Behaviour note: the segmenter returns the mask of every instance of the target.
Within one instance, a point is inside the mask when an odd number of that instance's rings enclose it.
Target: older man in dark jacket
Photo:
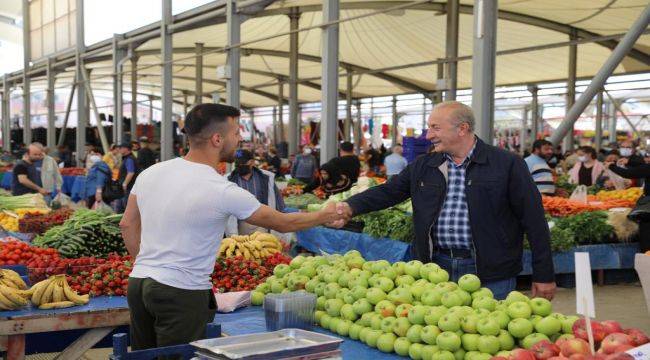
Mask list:
[[[484,286],[492,290],[496,298],[502,299],[515,288],[517,275],[521,272],[524,234],[526,234],[532,250],[533,284],[532,295],[551,299],[555,292],[554,271],[550,246],[550,236],[539,193],[523,160],[517,156],[484,143],[474,135],[474,118],[471,108],[459,102],[446,102],[436,106],[429,118],[427,138],[434,143],[435,152],[419,157],[397,176],[386,183],[356,195],[339,205],[339,211],[349,216],[371,212],[392,206],[411,198],[416,238],[411,247],[412,258],[425,262],[435,262],[449,272],[450,279],[455,281],[464,274],[473,273],[478,275]]]

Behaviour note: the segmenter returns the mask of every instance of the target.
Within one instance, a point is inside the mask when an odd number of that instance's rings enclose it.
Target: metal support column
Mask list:
[[[203,51],[204,43],[195,43],[195,56],[196,54],[195,63],[195,98],[194,105],[196,106],[202,102],[203,86]]]
[[[234,47],[227,50],[226,66],[228,75],[226,85],[227,100],[228,105],[239,108],[240,106],[240,47]],[[226,13],[227,17],[227,45],[230,46],[235,45],[240,43],[241,31],[241,18],[237,11],[236,0],[227,0],[227,9]]]
[[[361,151],[362,142],[363,138],[362,121],[361,100],[356,100],[357,118],[355,123],[354,136],[354,142],[356,154],[359,155]]]
[[[57,143],[57,146],[63,146],[64,144],[67,131],[67,127],[70,115],[72,103],[77,85],[78,84],[74,83],[73,84],[69,94],[67,103],[63,122]]]
[[[444,93],[443,89],[441,89],[435,91],[433,99],[433,105],[440,103],[444,101]],[[437,79],[443,79],[445,75],[444,74],[444,63],[438,63],[437,66]]]
[[[124,106],[123,95],[123,64],[126,57],[126,51],[117,45],[121,38],[121,36],[116,34],[113,38],[113,107],[113,126],[112,130],[113,136],[113,141],[119,144],[124,141],[124,121],[123,110]],[[133,138],[133,133],[130,137]]]
[[[474,0],[474,48],[472,60],[473,65],[472,78],[472,106],[477,125],[476,134],[488,144],[493,144],[494,104],[495,72],[498,0]]]
[[[300,143],[301,127],[301,122],[299,118],[298,91],[299,59],[298,60],[299,33],[298,33],[300,13],[293,7],[289,15],[290,23],[290,31],[294,31],[289,36],[289,124],[288,154],[296,154]]]
[[[86,128],[88,121],[88,114],[86,90],[86,86],[83,80],[83,72],[84,70],[81,55],[85,50],[84,35],[84,0],[76,0],[76,71],[77,93],[77,124],[75,141],[76,149],[76,161],[78,166],[84,167],[86,136]]]
[[[617,129],[617,109],[616,107],[612,102],[608,103],[609,113],[609,137],[608,135],[609,141],[610,147],[612,146],[611,145],[617,142],[616,127]]]
[[[277,117],[278,113],[276,105],[272,107],[272,111],[273,137],[273,141],[272,143],[275,147],[279,142],[279,137],[278,130],[279,132]]]
[[[569,109],[574,105],[576,92],[575,90],[577,77],[577,44],[569,45],[569,61],[566,101],[566,112],[568,113]],[[565,151],[573,150],[574,146],[574,128],[573,124],[564,139],[563,150]],[[576,30],[571,30],[570,39],[572,41],[577,39]]]
[[[459,23],[459,0],[448,0],[446,5],[447,13],[446,44],[446,58],[458,58],[458,45]],[[457,84],[457,61],[451,61],[446,63],[446,76],[448,88],[445,98],[445,101],[456,100]]]
[[[278,141],[281,142],[285,141],[284,128],[284,123],[283,116],[284,112],[283,108],[284,98],[284,84],[281,80],[279,83],[278,102],[278,137]],[[292,133],[290,128],[289,129],[290,137]]]
[[[137,135],[138,104],[137,99],[137,64],[138,58],[133,54],[131,54],[130,62],[131,64],[131,104],[131,112],[130,131],[132,139],[136,139]]]
[[[396,96],[392,96],[392,117],[391,138],[391,146],[395,146],[397,144],[398,138],[398,121],[397,104],[397,100]]]
[[[423,131],[428,128],[427,123],[426,102],[427,98],[426,96],[423,96],[422,109],[422,123],[421,130],[423,130]]]
[[[528,139],[528,113],[529,109],[525,106],[522,111],[522,122],[520,132],[520,154],[524,155],[524,153],[528,147],[527,143]]]
[[[10,105],[11,91],[8,78],[8,74],[4,74],[3,81],[2,106],[2,132],[3,150],[9,152],[11,151],[11,128],[10,109]]]
[[[569,132],[580,115],[591,101],[598,91],[602,89],[607,79],[621,62],[633,46],[636,41],[646,29],[650,21],[650,5],[647,5],[640,15],[640,16],[629,29],[626,35],[620,40],[618,44],[582,94],[577,100],[572,108],[567,113],[564,120],[558,127],[551,137],[551,141],[556,144]]]
[[[339,24],[336,23],[322,28],[321,54],[322,58],[322,93],[321,97],[322,109],[322,113],[320,127],[320,139],[321,151],[320,161],[323,165],[338,154],[338,84],[339,40]],[[322,0],[322,7],[323,23],[336,22],[339,20],[339,0]]]
[[[55,98],[55,77],[56,75],[53,68],[54,59],[50,57],[47,61],[46,75],[47,79],[46,100],[47,108],[47,119],[46,146],[52,150],[56,147],[56,131]]]
[[[148,110],[149,108],[148,115],[148,125],[153,125],[153,96],[149,95],[148,97],[149,105]]]
[[[23,0],[22,3],[23,27],[23,50],[24,48],[23,67],[23,143],[27,145],[32,142],[31,117],[31,103],[30,78],[29,74],[31,59],[31,45],[30,22],[29,0]]]
[[[187,117],[189,105],[188,100],[188,95],[187,91],[183,90],[182,95],[183,93],[183,127],[185,126],[185,122]],[[182,134],[182,143],[183,149],[187,148],[188,143],[186,134]]]
[[[595,131],[595,146],[597,151],[600,151],[602,147],[603,125],[603,92],[601,91],[597,94],[596,103],[596,108]]]
[[[161,108],[162,109],[161,126],[161,144],[160,153],[162,162],[173,158],[173,139],[172,128],[173,130],[172,107],[173,102],[172,93],[172,35],[167,28],[172,22],[172,4],[171,0],[162,0],[161,43],[162,71]]]
[[[99,112],[94,96],[87,71],[83,68],[83,79],[86,84],[86,93],[90,106],[94,112],[97,128],[104,153],[108,153],[109,149],[109,146],[105,132],[101,121]]]
[[[537,85],[529,85],[528,90],[531,94],[532,98],[531,105],[530,110],[531,108],[531,124],[530,141],[531,145],[536,141],[538,136],[539,122],[539,114],[538,91],[539,89]]]
[[[346,116],[344,126],[344,141],[351,141],[352,115],[352,94],[353,82],[352,84],[353,78],[352,72],[349,68],[347,71],[346,94]]]

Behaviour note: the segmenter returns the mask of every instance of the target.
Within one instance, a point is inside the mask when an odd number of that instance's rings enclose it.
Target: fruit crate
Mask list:
[[[635,270],[637,271],[643,290],[645,298],[649,313],[650,313],[650,255],[639,253],[635,255]]]

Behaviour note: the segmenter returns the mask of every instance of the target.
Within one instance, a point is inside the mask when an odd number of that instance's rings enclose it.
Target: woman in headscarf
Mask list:
[[[321,166],[318,177],[315,179],[303,189],[303,193],[309,193],[319,187],[329,196],[349,190],[352,186],[351,180],[344,174],[341,171],[336,165],[331,162],[329,162]]]

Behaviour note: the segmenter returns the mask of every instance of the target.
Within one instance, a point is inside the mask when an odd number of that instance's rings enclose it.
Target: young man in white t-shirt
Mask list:
[[[187,156],[155,164],[140,174],[130,194],[127,207],[120,225],[127,249],[136,259],[129,281],[128,300],[131,316],[131,346],[133,350],[187,343],[203,337],[207,323],[214,319],[216,309],[210,278],[228,217],[232,216],[251,224],[281,232],[291,232],[336,221],[342,218],[333,204],[319,212],[284,214],[259,203],[253,195],[222,176],[216,170],[220,161],[232,162],[241,139],[238,120],[240,113],[237,108],[216,104],[201,104],[192,109],[186,118],[184,130],[189,139],[190,149]]]

